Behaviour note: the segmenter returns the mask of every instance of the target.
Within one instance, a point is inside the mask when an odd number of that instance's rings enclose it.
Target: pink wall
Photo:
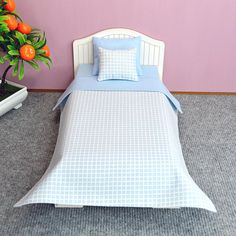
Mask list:
[[[98,1],[90,0],[69,0],[65,1],[47,0],[34,1],[30,0],[15,0],[17,5],[17,11],[23,17],[25,21],[33,25],[46,31],[54,62],[54,66],[49,72],[44,66],[41,73],[36,73],[30,69],[22,83],[31,88],[62,89],[66,87],[73,78],[72,55],[72,40],[83,37],[100,30],[113,27],[124,27],[136,30],[148,35],[166,41],[166,51],[164,77],[164,81],[170,90],[175,91],[185,91],[236,92],[236,0],[180,0],[176,1],[170,0],[102,0]]]

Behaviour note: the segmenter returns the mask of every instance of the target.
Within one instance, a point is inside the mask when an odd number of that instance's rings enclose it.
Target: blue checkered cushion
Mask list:
[[[110,50],[102,48],[99,47],[99,53],[100,59],[99,72],[98,81],[111,80],[125,80],[138,81],[138,77],[136,67],[136,48],[125,50]]]

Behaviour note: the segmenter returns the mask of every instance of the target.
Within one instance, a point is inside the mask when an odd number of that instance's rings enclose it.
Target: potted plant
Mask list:
[[[15,5],[14,0],[0,0],[0,64],[6,64],[6,68],[0,76],[0,116],[13,108],[18,109],[27,96],[27,91],[26,87],[6,80],[9,71],[12,70],[12,76],[18,76],[19,81],[24,78],[25,66],[27,64],[37,71],[39,71],[40,67],[38,63],[41,62],[45,64],[50,68],[50,64],[52,63],[50,56],[50,51],[46,43],[46,38],[44,33],[37,29],[32,29],[31,26],[23,22],[19,15],[15,13]]]

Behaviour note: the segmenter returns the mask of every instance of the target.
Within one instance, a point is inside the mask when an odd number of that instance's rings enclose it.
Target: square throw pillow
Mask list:
[[[101,48],[99,46],[99,58],[100,56],[99,72],[98,81],[111,80],[123,80],[138,81],[138,77],[136,67],[136,48],[132,49],[124,50],[112,50]]]
[[[140,63],[140,59],[141,53],[140,54],[141,48],[141,37],[130,38],[120,39],[110,39],[93,37],[93,59],[94,63],[93,68],[93,75],[98,75],[99,73],[99,51],[98,49],[99,47],[112,50],[120,50],[136,48],[136,66],[137,74],[139,75],[143,75],[142,70]]]

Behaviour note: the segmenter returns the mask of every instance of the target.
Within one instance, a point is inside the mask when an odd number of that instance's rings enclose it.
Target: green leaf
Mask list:
[[[40,57],[40,59],[44,58],[45,59],[52,64],[52,61],[50,57],[43,55],[36,55]]]
[[[47,57],[40,55],[36,55],[34,59],[42,62],[46,65],[47,65],[50,70],[50,64],[51,60],[50,62],[51,59]]]
[[[52,64],[52,59],[49,57],[42,55],[40,55],[46,59]]]
[[[17,63],[12,71],[12,76],[14,76],[14,77],[18,74],[19,62],[20,62],[19,59]]]
[[[41,70],[40,69],[39,65],[34,61],[25,61],[32,66],[34,70],[35,69],[37,71]]]
[[[7,60],[11,60],[11,56],[7,54],[7,55],[4,56],[4,60],[7,61]]]
[[[42,40],[42,35],[36,32],[31,33],[33,32],[31,32],[28,36],[28,39],[34,44]]]
[[[38,49],[40,49],[45,46],[47,41],[46,42],[45,34],[44,32],[42,39],[38,42],[34,44],[34,48],[37,50]]]
[[[6,33],[10,32],[9,27],[8,29],[7,24],[3,23],[1,24],[0,25],[0,32],[5,32]]]
[[[4,40],[4,39],[0,34],[0,41],[3,42]]]
[[[40,41],[34,44],[34,48],[37,49],[35,50],[43,48],[46,44],[46,39],[42,41]]]
[[[9,45],[6,47],[10,50],[16,50],[16,49],[13,45]]]
[[[43,54],[45,54],[45,51],[44,50],[40,50],[40,49],[36,51],[37,56],[38,55]]]
[[[16,32],[16,37],[18,40],[21,46],[24,45],[26,40],[25,39],[24,35],[21,33],[17,31]]]
[[[18,63],[19,59],[20,58],[17,58],[13,59],[10,63],[10,65],[16,65]]]
[[[3,57],[0,57],[0,64],[4,64],[4,62],[5,62]]]
[[[13,38],[9,36],[8,39],[9,39],[11,44],[14,45],[16,44]]]
[[[29,40],[26,40],[26,43],[30,45],[33,43]]]
[[[12,56],[16,56],[20,55],[18,50],[11,50],[7,53]]]
[[[18,79],[21,80],[24,78],[24,63],[22,59],[20,66],[19,72]]]
[[[8,16],[3,15],[1,16],[0,17],[0,21],[4,21],[8,19]]]

